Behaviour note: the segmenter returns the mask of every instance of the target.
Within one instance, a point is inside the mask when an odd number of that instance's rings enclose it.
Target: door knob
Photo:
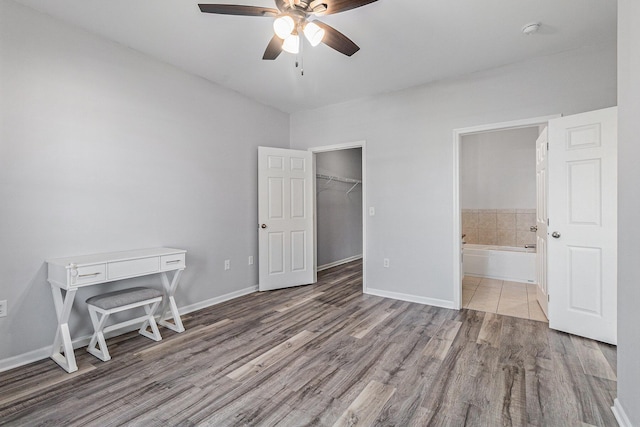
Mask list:
[[[562,235],[556,231],[555,230],[552,234],[552,237],[554,238],[558,238]]]
[[[267,229],[267,225],[265,224],[261,224],[261,228],[265,229],[266,227]]]

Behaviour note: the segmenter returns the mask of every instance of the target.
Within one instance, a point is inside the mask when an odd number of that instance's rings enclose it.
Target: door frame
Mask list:
[[[313,153],[313,173],[315,178],[316,172],[316,153],[336,151],[357,148],[361,148],[362,176],[362,248],[363,270],[363,294],[367,291],[366,269],[367,257],[366,252],[367,248],[366,241],[367,219],[366,188],[366,140],[359,141],[307,148]],[[317,238],[317,203],[316,178],[313,181],[314,198],[313,199],[314,206],[313,210],[314,214],[314,234],[316,246],[314,256],[314,267],[317,281],[317,247],[318,243]]]
[[[461,252],[462,248],[461,237],[460,184],[460,146],[462,137],[468,135],[488,132],[522,128],[538,126],[547,124],[549,120],[562,117],[561,113],[556,115],[542,116],[518,120],[453,129],[453,210],[452,214],[453,220],[453,308],[460,310],[462,307],[462,275]]]

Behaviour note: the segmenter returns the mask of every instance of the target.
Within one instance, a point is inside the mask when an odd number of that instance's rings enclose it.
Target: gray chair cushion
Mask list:
[[[138,287],[121,290],[98,295],[91,297],[86,300],[86,304],[95,306],[104,310],[108,310],[119,307],[154,298],[163,296],[163,292],[152,288]]]

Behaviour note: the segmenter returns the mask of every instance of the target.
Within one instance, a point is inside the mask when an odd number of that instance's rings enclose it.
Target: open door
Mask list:
[[[311,152],[267,147],[258,147],[258,186],[259,254],[259,290],[264,291],[314,283],[316,279],[315,260],[314,213],[314,182],[313,159]]]
[[[551,234],[547,244],[548,258],[549,319],[551,328],[613,344],[617,342],[617,107],[549,120],[549,230]]]
[[[547,205],[548,189],[547,161],[548,143],[548,130],[545,126],[536,142],[536,196],[537,200],[536,207],[536,262],[537,300],[547,318],[549,317],[548,311],[547,270],[548,204]]]

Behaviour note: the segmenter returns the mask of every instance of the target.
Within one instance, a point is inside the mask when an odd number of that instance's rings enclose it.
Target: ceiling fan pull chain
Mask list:
[[[300,51],[299,49],[300,54],[301,72],[301,76],[304,76],[304,42],[303,38],[300,38]]]

